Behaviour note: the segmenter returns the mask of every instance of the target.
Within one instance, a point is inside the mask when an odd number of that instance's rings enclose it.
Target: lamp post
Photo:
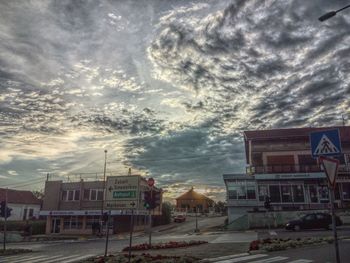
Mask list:
[[[322,22],[329,19],[334,16],[338,13],[350,7],[350,5],[348,5],[340,9],[335,11],[331,11],[325,14],[318,18],[318,20]]]

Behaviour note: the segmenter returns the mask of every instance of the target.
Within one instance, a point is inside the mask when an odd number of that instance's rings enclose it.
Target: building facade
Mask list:
[[[180,196],[176,198],[176,207],[178,211],[195,212],[203,213],[207,213],[209,212],[209,208],[213,206],[214,202],[214,201],[202,194],[198,193],[194,191],[193,186],[190,190]]]
[[[26,220],[38,219],[41,206],[41,202],[32,192],[28,191],[17,190],[0,188],[0,201],[6,201],[6,190],[7,192],[7,206],[12,209],[10,217],[7,218],[7,220],[15,221]],[[3,218],[0,219],[3,220]]]
[[[149,211],[144,208],[144,192],[149,190],[146,179],[138,175],[112,177],[123,179],[114,181],[121,182],[120,188],[115,190],[119,193],[129,193],[132,188],[135,193],[132,200],[122,196],[119,202],[124,204],[134,202],[135,206],[132,208],[116,206],[117,201],[105,200],[105,185],[104,181],[86,181],[82,180],[78,182],[46,181],[45,186],[45,195],[41,215],[46,217],[46,234],[53,234],[57,233],[68,234],[92,234],[94,225],[100,225],[102,222],[102,214],[110,211],[111,215],[110,232],[115,233],[128,231],[130,227],[131,215],[133,213],[134,221],[134,229],[143,229],[148,223],[148,215]],[[154,209],[153,215],[161,215],[161,205]],[[136,185],[129,185],[128,180],[136,183]],[[162,192],[160,189],[154,188],[154,191]],[[115,189],[106,189],[106,191],[114,191]],[[107,176],[107,180],[112,179]]]
[[[341,127],[313,128],[284,129],[256,131],[244,131],[244,138],[247,165],[245,174],[227,174],[223,176],[227,191],[229,221],[232,222],[248,212],[264,211],[264,204],[266,196],[270,198],[273,211],[300,211],[314,209],[323,210],[329,208],[329,194],[326,176],[317,160],[311,156],[309,137],[311,132],[334,129],[339,129],[343,154],[336,157],[340,162],[337,183],[335,190],[336,208],[350,208],[350,171],[349,167],[350,147],[350,127],[345,126]]]

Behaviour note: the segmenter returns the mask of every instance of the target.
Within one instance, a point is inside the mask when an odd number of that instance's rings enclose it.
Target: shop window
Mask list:
[[[343,199],[346,200],[350,200],[350,183],[342,183],[343,195]]]
[[[318,203],[318,201],[317,186],[315,185],[309,185],[309,190],[310,202],[313,203]]]
[[[258,188],[259,197],[259,201],[265,201],[265,197],[268,196],[268,186],[266,185],[259,185]]]
[[[282,185],[281,188],[282,198],[282,202],[289,203],[291,203],[293,201],[292,198],[292,190],[290,185]]]
[[[318,188],[320,201],[321,203],[325,203],[329,202],[329,193],[328,186],[321,186]]]
[[[69,217],[65,217],[64,220],[63,228],[66,229],[81,229],[82,227],[82,218],[81,218],[77,216],[73,216]]]
[[[256,186],[255,182],[249,181],[232,181],[234,182],[229,182],[227,187],[228,191],[228,198],[232,200],[241,199],[239,200],[243,200],[250,199],[248,200],[256,199]]]
[[[297,203],[301,203],[305,202],[304,197],[304,190],[302,185],[293,185],[292,187],[293,197],[293,201]]]
[[[282,202],[281,201],[280,192],[280,186],[278,185],[269,185],[269,189],[271,202],[278,203]]]

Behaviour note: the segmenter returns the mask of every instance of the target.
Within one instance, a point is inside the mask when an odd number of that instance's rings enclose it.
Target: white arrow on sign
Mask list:
[[[337,174],[338,170],[339,162],[339,160],[334,159],[321,156],[320,159],[322,165],[324,169],[330,184],[333,187],[335,187]]]

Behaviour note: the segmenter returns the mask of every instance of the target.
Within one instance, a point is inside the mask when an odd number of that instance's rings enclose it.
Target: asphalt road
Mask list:
[[[243,232],[210,232],[209,230],[218,225],[222,224],[224,217],[216,218],[198,218],[198,226],[202,233],[198,234],[194,233],[195,225],[195,218],[188,218],[186,223],[173,223],[169,225],[156,227],[153,229],[152,240],[154,243],[171,241],[179,241],[202,240],[207,241],[212,244],[243,242],[248,242],[257,238],[266,235],[268,231],[262,230],[257,233],[253,231]],[[21,261],[21,255],[18,256],[19,261],[9,260],[0,257],[0,262],[33,262],[37,263],[41,262],[45,263],[62,262],[74,262],[75,258],[99,255],[104,254],[105,242],[104,238],[99,239],[76,241],[35,242],[23,243],[16,243],[8,244],[8,248],[25,248],[35,250],[30,256],[34,259]],[[271,253],[281,257],[287,257],[293,259],[298,259],[303,258],[313,260],[308,262],[336,262],[333,260],[334,250],[333,245],[324,245],[320,246],[303,248]],[[276,231],[278,237],[289,238],[320,236],[331,236],[333,231],[320,230],[293,232],[280,229]],[[123,248],[128,246],[129,242],[127,235],[122,238],[114,236],[110,240],[108,252],[111,253],[120,252]],[[340,242],[340,246],[342,262],[350,262],[346,252],[350,250],[350,241],[344,240]],[[139,233],[133,239],[133,244],[148,243],[148,237],[147,233]],[[338,231],[338,236],[350,236],[350,227],[341,227]]]

